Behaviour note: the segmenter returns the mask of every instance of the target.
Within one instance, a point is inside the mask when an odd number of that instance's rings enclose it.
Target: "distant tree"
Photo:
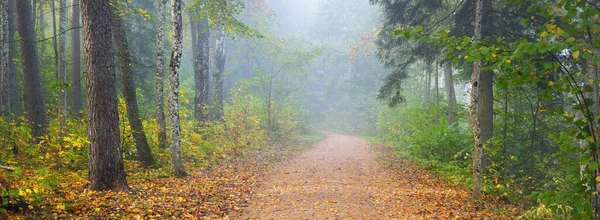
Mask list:
[[[45,97],[42,85],[42,79],[39,58],[37,48],[37,43],[35,35],[35,30],[33,26],[34,20],[32,17],[32,9],[30,1],[15,0],[15,7],[19,34],[21,38],[21,51],[23,59],[23,69],[25,96],[25,101],[29,118],[31,124],[34,140],[46,134],[47,130],[48,122],[45,101]]]
[[[156,162],[152,155],[151,150],[148,144],[141,119],[139,115],[138,106],[136,95],[136,88],[132,71],[132,62],[125,30],[121,16],[121,11],[118,7],[118,1],[113,1],[111,9],[111,21],[114,40],[116,44],[117,55],[119,60],[122,88],[122,92],[125,99],[127,115],[131,128],[135,142],[137,153],[142,166],[146,167],[154,165]]]
[[[454,86],[453,71],[452,65],[451,61],[446,61],[443,63],[444,69],[444,87],[445,87],[448,106],[447,112],[448,118],[448,125],[452,125],[454,122],[454,115],[456,111],[456,98]]]
[[[112,31],[110,23],[110,11],[109,0],[81,0],[81,6],[83,21],[84,43],[84,53],[86,62],[87,78],[87,107],[88,139],[90,143],[88,150],[88,188],[94,190],[129,190],[125,176],[124,167],[119,145],[119,129],[118,106],[116,92],[116,80],[114,66],[112,43]]]
[[[171,156],[170,156],[174,174],[178,177],[182,177],[187,175],[183,163],[181,153],[181,132],[178,101],[179,97],[179,76],[178,69],[181,65],[182,49],[183,28],[182,13],[182,4],[181,0],[172,0],[174,38],[173,39],[173,50],[171,56],[169,78],[168,110],[171,127]]]
[[[166,0],[156,0],[156,7],[158,20],[157,27],[157,38],[156,45],[157,49],[156,56],[156,80],[155,84],[156,94],[156,103],[157,107],[156,112],[156,118],[159,129],[158,132],[158,145],[160,149],[165,149],[167,145],[166,127],[164,111],[164,48],[165,28],[166,12],[165,8],[168,1]]]
[[[83,107],[82,97],[81,90],[81,50],[80,46],[81,42],[80,35],[81,32],[79,27],[80,25],[80,8],[79,6],[80,0],[73,0],[72,14],[71,21],[71,39],[72,72],[71,81],[71,112],[75,117],[80,118],[81,116],[81,111]]]
[[[215,114],[215,118],[219,120],[223,117],[224,93],[224,85],[223,81],[224,75],[226,58],[225,43],[225,26],[222,22],[217,28],[215,37],[216,41],[215,55],[216,59],[216,69],[214,72],[214,92],[217,104],[216,105]]]

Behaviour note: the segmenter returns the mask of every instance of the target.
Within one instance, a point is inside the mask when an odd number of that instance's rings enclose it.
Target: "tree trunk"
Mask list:
[[[45,39],[46,34],[45,33],[45,28],[46,30],[45,23],[45,19],[44,2],[46,1],[39,1],[38,5],[39,15],[33,18],[35,19],[33,20],[37,19],[38,25],[37,23],[37,28],[39,28],[40,34],[42,39]],[[46,51],[45,52],[46,47],[43,43],[42,46],[40,48],[40,54],[43,55],[44,55]],[[36,30],[36,26],[33,26],[34,30]],[[33,6],[35,10],[35,5],[33,5]]]
[[[88,188],[94,190],[129,190],[125,176],[124,167],[119,145],[119,120],[113,54],[111,33],[109,0],[81,0],[81,9],[83,20],[85,66],[87,73],[87,102],[88,138],[90,142],[88,153]]]
[[[444,64],[444,77],[446,93],[448,104],[448,108],[447,112],[448,116],[448,125],[452,125],[454,122],[454,117],[456,105],[456,98],[455,94],[453,78],[452,67],[451,61],[446,61]]]
[[[114,1],[111,10],[111,22],[113,30],[113,35],[119,60],[123,95],[125,99],[127,111],[127,115],[133,134],[138,155],[140,162],[143,167],[148,167],[156,164],[147,141],[142,122],[139,116],[137,99],[136,94],[136,89],[132,69],[131,59],[124,25],[120,15],[121,11],[117,7],[117,1]]]
[[[158,132],[158,146],[162,149],[166,149],[167,143],[166,127],[164,111],[164,48],[165,28],[166,12],[165,8],[168,0],[157,0],[156,5],[158,21],[157,28],[158,30],[157,37],[156,74],[156,80],[155,84],[156,88],[156,103],[157,107],[156,112],[156,118],[159,129]]]
[[[427,106],[431,100],[431,79],[432,67],[432,63],[428,58],[427,60],[426,66],[425,81],[425,105]]]
[[[435,102],[436,106],[439,106],[439,64],[436,59],[435,64],[436,62],[436,65],[434,77],[435,97]]]
[[[171,127],[171,156],[170,156],[174,174],[178,177],[182,177],[187,175],[183,164],[181,152],[181,132],[178,101],[179,95],[179,79],[178,68],[180,67],[182,54],[182,40],[183,36],[182,23],[182,5],[181,0],[172,0],[173,16],[173,21],[174,33],[172,57],[170,63],[168,104],[169,116]]]
[[[5,97],[6,97],[5,102],[7,108],[5,110],[7,114],[12,115],[18,116],[22,113],[19,105],[19,100],[20,94],[18,90],[18,84],[16,71],[16,67],[14,61],[16,57],[17,51],[17,47],[15,37],[16,24],[15,21],[15,8],[14,1],[6,1],[8,6],[7,10],[8,34],[8,45],[7,70],[4,81]]]
[[[57,82],[59,82],[60,81],[59,76],[59,71],[60,67],[58,47],[58,42],[57,38],[58,34],[56,24],[56,13],[55,0],[51,1],[52,21],[53,32],[52,39],[55,67],[55,77]]]
[[[59,76],[58,80],[59,84],[58,88],[59,90],[58,104],[57,104],[60,117],[60,135],[64,134],[66,128],[67,110],[67,95],[66,91],[67,87],[67,83],[66,52],[66,36],[65,32],[67,24],[67,5],[66,0],[60,0],[59,9],[60,20],[59,25],[59,39],[58,43],[59,51]]]
[[[209,68],[210,64],[209,51],[210,35],[208,18],[206,18],[199,22],[197,27],[198,35],[198,45],[197,43],[198,51],[194,54],[195,92],[194,116],[197,121],[203,123],[208,121],[208,108],[207,104],[209,97],[208,98],[209,76]]]
[[[23,60],[23,69],[25,96],[25,100],[29,118],[32,129],[32,133],[35,142],[40,137],[46,134],[48,123],[45,101],[45,97],[42,85],[42,78],[35,34],[33,27],[32,8],[30,2],[31,1],[15,0],[15,7],[16,11],[19,35],[21,36],[21,49]]]
[[[7,96],[5,87],[6,83],[4,83],[7,75],[8,69],[8,20],[7,18],[8,14],[7,9],[8,11],[8,1],[4,1],[0,3],[0,65],[0,116],[5,116],[6,114],[5,110],[8,106],[4,103]]]
[[[71,28],[74,28],[71,31],[72,49],[71,47],[72,55],[72,66],[71,89],[71,113],[77,118],[81,118],[81,112],[83,108],[82,100],[81,87],[81,66],[80,29],[76,27],[80,27],[80,17],[79,4],[80,0],[73,0],[72,3],[73,5],[72,9]]]
[[[472,83],[470,103],[470,115],[474,140],[473,163],[473,188],[472,195],[474,199],[480,199],[481,195],[482,179],[482,162],[483,144],[481,132],[481,126],[479,118],[479,106],[480,70],[481,62],[474,62],[473,64]],[[483,0],[477,0],[475,3],[475,20],[474,18],[475,26],[473,40],[477,41],[481,39],[482,13]]]
[[[223,116],[224,94],[224,87],[223,79],[225,67],[226,58],[225,45],[225,32],[224,28],[225,28],[224,24],[220,24],[218,29],[216,33],[216,49],[215,53],[216,59],[216,68],[214,76],[214,90],[216,98],[217,103],[215,111],[215,115],[214,115],[217,120],[221,120]]]

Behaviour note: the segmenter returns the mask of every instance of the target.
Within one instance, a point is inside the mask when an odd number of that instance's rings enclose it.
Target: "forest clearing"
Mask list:
[[[600,55],[600,1],[546,0],[57,0],[1,0],[0,5],[0,219],[600,219]]]

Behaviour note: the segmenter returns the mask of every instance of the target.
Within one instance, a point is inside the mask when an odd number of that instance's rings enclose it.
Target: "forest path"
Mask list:
[[[378,163],[376,154],[365,141],[356,137],[327,133],[327,137],[299,156],[276,167],[251,199],[248,205],[237,218],[242,219],[454,219],[468,219],[488,217],[498,219],[497,213],[489,213],[488,208],[496,209],[498,208],[473,205],[468,201],[468,192],[434,181],[430,174],[406,163],[397,161],[388,165],[397,164],[398,166],[391,168]],[[383,152],[388,155],[393,152]]]

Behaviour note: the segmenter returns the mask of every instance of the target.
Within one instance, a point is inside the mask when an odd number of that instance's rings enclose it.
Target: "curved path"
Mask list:
[[[449,187],[441,188],[431,182],[427,172],[402,167],[390,169],[381,166],[377,161],[374,152],[370,151],[365,141],[355,137],[328,133],[326,138],[315,145],[312,149],[293,159],[276,167],[272,174],[261,186],[238,218],[243,219],[447,219],[458,218],[463,219],[480,218],[488,215],[477,212],[480,208],[467,205],[467,192]]]

